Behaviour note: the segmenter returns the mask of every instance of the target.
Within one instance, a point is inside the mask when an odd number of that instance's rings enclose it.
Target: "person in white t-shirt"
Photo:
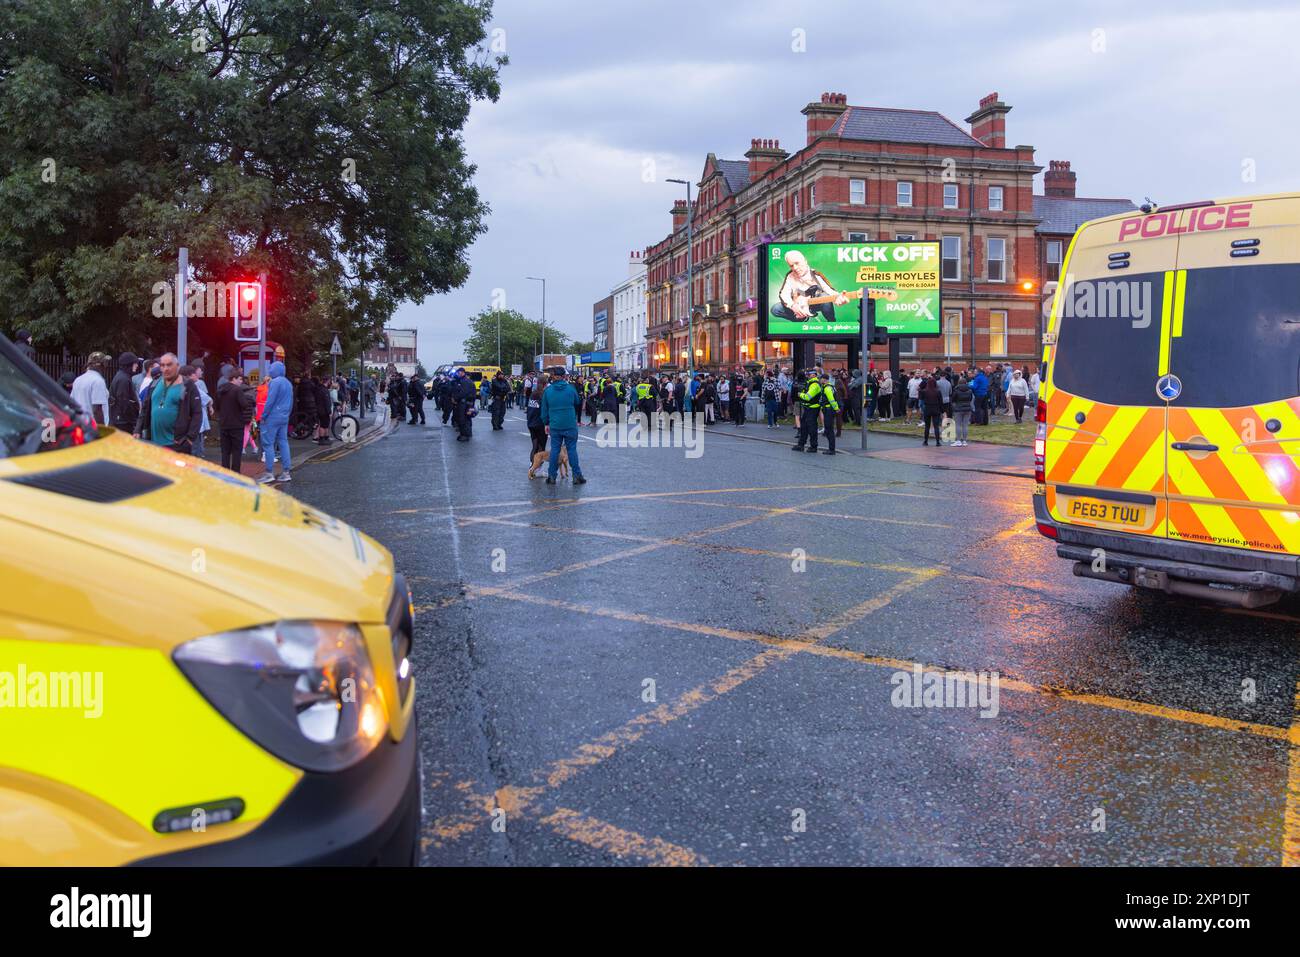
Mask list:
[[[85,371],[74,380],[70,396],[86,413],[90,415],[101,425],[110,422],[108,385],[102,373],[109,363],[109,356],[100,352],[90,354]]]
[[[730,383],[728,378],[724,376],[720,378],[717,387],[717,391],[718,401],[721,413],[721,419],[725,421],[730,418]]]
[[[908,382],[908,397],[906,411],[906,423],[911,424],[915,413],[917,419],[916,424],[920,428],[920,389],[923,383],[923,377],[918,369],[912,376]]]

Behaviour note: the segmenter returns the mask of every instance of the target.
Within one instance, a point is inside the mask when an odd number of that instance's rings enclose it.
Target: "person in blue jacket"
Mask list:
[[[258,478],[258,482],[265,484],[277,481],[291,482],[291,460],[287,430],[293,406],[293,386],[285,376],[285,364],[281,361],[274,361],[270,367],[266,401],[262,413],[261,428],[264,456],[265,472]],[[274,473],[274,464],[277,450],[282,464],[282,473],[277,477]]]
[[[983,370],[978,370],[974,378],[969,384],[974,395],[975,420],[976,424],[987,424],[987,399],[989,388],[989,382],[988,378]]]
[[[558,369],[550,383],[542,394],[540,409],[540,418],[552,440],[546,484],[555,484],[558,471],[561,442],[567,449],[569,464],[573,473],[573,485],[585,484],[587,480],[583,477],[578,457],[578,420],[577,411],[580,401],[576,391],[567,380],[567,373],[562,369]]]

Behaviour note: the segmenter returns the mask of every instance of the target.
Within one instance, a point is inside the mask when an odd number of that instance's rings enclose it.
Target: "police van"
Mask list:
[[[1300,247],[1300,194],[1153,206],[1093,221],[1080,228],[1067,252],[1044,335],[1043,383],[1037,408],[1035,515],[1039,532],[1057,542],[1057,555],[1073,562],[1076,575],[1256,608],[1300,589]]]

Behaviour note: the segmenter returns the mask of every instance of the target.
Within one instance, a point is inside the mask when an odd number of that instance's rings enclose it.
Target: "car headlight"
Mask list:
[[[369,755],[386,730],[387,720],[364,639],[356,625],[329,621],[283,621],[198,638],[181,645],[172,656],[181,670],[214,707],[259,745],[285,761],[309,771],[333,772],[349,767]]]

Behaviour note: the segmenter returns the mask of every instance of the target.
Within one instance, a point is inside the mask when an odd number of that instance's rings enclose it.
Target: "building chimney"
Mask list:
[[[744,154],[748,161],[748,168],[749,182],[753,182],[767,171],[784,160],[788,155],[786,151],[780,148],[778,139],[751,139],[751,149]]]
[[[1070,170],[1071,165],[1069,161],[1050,160],[1048,169],[1044,174],[1044,195],[1049,197],[1074,198],[1076,194],[1076,174]]]
[[[827,134],[840,115],[848,109],[846,94],[836,93],[822,93],[820,102],[810,102],[801,112],[807,119],[807,143],[810,144],[820,137]]]
[[[687,205],[685,199],[680,199],[675,201],[671,211],[672,215],[672,230],[675,232],[686,224],[687,214]]]
[[[635,250],[631,252],[629,260],[629,277],[633,278],[637,276],[646,268],[646,264],[642,254],[640,251]]]
[[[1005,130],[1005,118],[1011,107],[1000,101],[997,93],[993,92],[981,99],[977,110],[965,119],[971,126],[971,135],[989,148],[1005,148],[1006,143]]]

